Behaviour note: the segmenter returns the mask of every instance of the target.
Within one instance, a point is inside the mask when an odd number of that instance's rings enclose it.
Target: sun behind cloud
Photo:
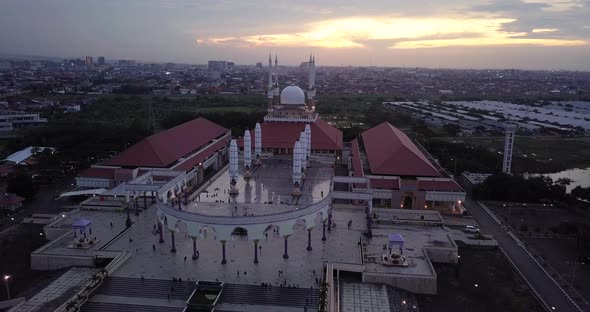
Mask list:
[[[389,47],[395,49],[446,47],[455,46],[525,45],[556,46],[575,46],[588,44],[585,40],[562,38],[543,39],[539,38],[528,38],[526,32],[511,33],[502,30],[502,25],[516,20],[505,18],[411,18],[371,17],[350,17],[327,20],[304,25],[303,31],[290,33],[262,34],[255,34],[237,37],[226,37],[198,39],[196,43],[206,45],[225,45],[239,47],[267,47],[271,46],[294,47],[351,48],[360,48],[368,46],[373,42],[390,42]],[[531,31],[535,33],[556,31],[554,29],[540,29]]]

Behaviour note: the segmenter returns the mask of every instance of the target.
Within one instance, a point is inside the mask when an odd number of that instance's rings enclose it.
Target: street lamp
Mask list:
[[[4,275],[4,281],[7,293],[7,299],[10,300],[10,296],[9,283],[8,285],[9,279],[12,277],[9,275]]]

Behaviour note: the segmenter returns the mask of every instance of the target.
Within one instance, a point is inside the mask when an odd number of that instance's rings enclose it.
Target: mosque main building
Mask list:
[[[339,281],[340,271],[357,274],[360,283],[384,283],[412,293],[436,294],[436,275],[431,262],[458,263],[458,247],[444,228],[442,215],[462,215],[465,192],[426,151],[393,125],[383,123],[367,130],[350,142],[343,142],[342,132],[322,119],[317,112],[315,57],[310,57],[307,91],[293,84],[279,90],[279,65],[268,56],[267,116],[252,129],[245,129],[243,136],[233,137],[228,129],[202,118],[196,119],[146,138],[112,158],[94,165],[79,175],[76,182],[79,190],[66,195],[92,195],[80,204],[80,209],[66,214],[44,228],[51,243],[32,254],[32,268],[39,270],[55,270],[75,265],[91,266],[109,257],[107,282],[102,286],[88,286],[84,291],[87,298],[96,287],[103,296],[84,304],[88,311],[143,309],[123,297],[144,297],[160,307],[172,305],[169,294],[167,302],[156,302],[156,297],[171,287],[162,280],[182,275],[184,280],[206,281],[205,290],[215,288],[221,294],[213,306],[219,310],[234,311],[236,300],[253,300],[252,292],[268,301],[247,303],[255,306],[250,311],[257,311],[256,305],[293,306],[317,311],[320,305],[328,306],[327,311],[337,311],[340,288],[351,286]],[[190,302],[200,287],[193,282],[185,285],[190,290],[176,297],[186,301],[185,311],[191,311]],[[139,278],[153,289],[162,289],[152,294],[134,292]],[[116,296],[116,303],[99,302]],[[120,224],[126,224],[119,234],[114,228]],[[244,291],[253,284],[263,288]],[[86,236],[91,223],[96,230]],[[322,290],[328,299],[320,303]],[[301,287],[300,295],[292,294]]]

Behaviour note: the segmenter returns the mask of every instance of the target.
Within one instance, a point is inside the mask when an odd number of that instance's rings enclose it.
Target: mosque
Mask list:
[[[352,142],[343,142],[342,132],[322,119],[317,112],[315,57],[310,56],[307,91],[293,84],[279,90],[278,58],[268,57],[267,115],[251,130],[245,128],[243,137],[232,137],[230,130],[202,118],[197,119],[148,137],[112,158],[94,165],[79,175],[77,182],[78,190],[65,195],[90,195],[77,210],[66,214],[44,228],[51,243],[32,254],[32,268],[38,270],[56,270],[74,265],[91,266],[107,257],[111,262],[106,269],[113,277],[98,291],[119,300],[109,306],[109,310],[128,309],[137,301],[126,302],[123,297],[151,297],[130,290],[146,277],[152,288],[167,292],[164,280],[180,274],[203,281],[216,281],[215,287],[223,290],[223,281],[228,283],[216,309],[232,311],[232,300],[260,296],[277,306],[286,306],[290,299],[298,308],[318,307],[320,280],[326,280],[329,311],[337,311],[340,282],[339,272],[355,273],[361,282],[386,284],[414,293],[436,294],[436,275],[431,262],[458,263],[458,247],[443,226],[443,214],[461,215],[465,192],[453,179],[422,147],[393,125],[384,123],[367,130]],[[71,242],[70,225],[83,218],[87,228],[93,224],[96,236],[81,248]],[[306,292],[296,296],[284,289],[274,293],[265,288],[229,295],[230,289],[269,283],[273,285],[302,285]],[[106,311],[102,296],[86,304],[87,311]],[[189,305],[195,293],[190,283],[190,291],[180,297],[179,306]],[[120,234],[113,230],[113,223],[127,225]],[[156,300],[152,304],[170,305],[170,295],[167,303]],[[126,212],[126,222],[121,222],[120,212]]]

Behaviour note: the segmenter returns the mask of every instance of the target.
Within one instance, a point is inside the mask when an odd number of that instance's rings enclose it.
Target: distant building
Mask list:
[[[101,56],[99,56],[98,59],[98,65],[101,66],[105,65],[105,57]]]
[[[88,66],[92,66],[94,65],[92,56],[86,56],[85,60],[85,64]]]
[[[118,62],[119,66],[125,67],[129,67],[137,65],[135,60],[119,60]]]
[[[45,125],[49,121],[45,118],[40,118],[39,113],[27,113],[19,111],[0,111],[0,132],[7,131],[11,131],[18,128],[41,126]]]
[[[208,61],[208,70],[211,71],[215,71],[224,72],[231,71],[233,70],[235,65],[233,62],[223,61]]]
[[[256,64],[256,68],[260,69],[261,71],[263,68],[262,62],[257,62]]]
[[[10,62],[8,61],[0,61],[0,71],[4,71],[11,70],[12,68],[12,66]]]
[[[14,211],[21,207],[23,202],[26,199],[15,194],[10,193],[6,193],[6,194],[0,197],[0,206],[2,210],[6,209],[7,210]]]

